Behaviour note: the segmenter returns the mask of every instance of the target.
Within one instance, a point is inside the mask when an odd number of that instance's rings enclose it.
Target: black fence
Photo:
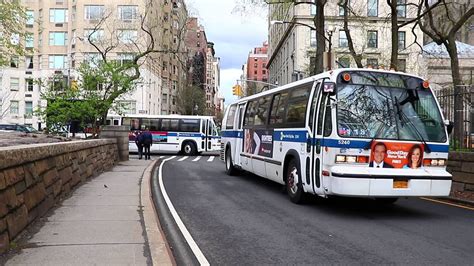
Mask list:
[[[474,151],[474,85],[463,85],[459,87],[456,93],[453,86],[443,88],[435,91],[435,93],[439,102],[445,119],[454,122],[454,115],[457,111],[462,113],[462,138],[454,137],[458,134],[451,134],[450,139],[450,146],[452,150],[469,151]],[[463,103],[455,107],[454,100],[456,95],[460,95]]]

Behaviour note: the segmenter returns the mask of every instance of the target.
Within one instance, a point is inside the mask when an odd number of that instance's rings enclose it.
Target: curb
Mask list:
[[[464,199],[453,197],[450,197],[446,198],[447,200],[463,204],[467,205],[474,206],[474,201],[472,201]]]
[[[170,251],[171,256],[174,258],[174,262],[178,265],[199,265],[198,261],[185,238],[180,230],[169,209],[161,191],[158,179],[161,165],[154,169],[154,177],[158,177],[151,183],[153,202],[158,216],[159,222],[163,231],[163,238],[166,238],[169,244]]]
[[[151,182],[157,166],[161,162],[159,159],[154,161],[144,170],[141,188],[141,200],[143,207],[143,213],[145,229],[147,235],[152,265],[176,265],[176,261],[174,259],[162,229],[156,210],[156,206],[154,205]]]

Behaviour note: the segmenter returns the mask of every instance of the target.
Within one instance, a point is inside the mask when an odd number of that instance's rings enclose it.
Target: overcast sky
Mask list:
[[[213,42],[216,55],[221,58],[221,82],[220,87],[221,93],[226,99],[225,105],[231,104],[237,99],[232,93],[232,86],[236,84],[236,80],[239,79],[242,72],[241,67],[246,62],[249,52],[255,47],[260,46],[263,42],[267,40],[267,27],[266,14],[260,9],[258,13],[242,15],[240,12],[232,12],[236,5],[236,0],[186,0],[187,5],[191,15],[199,18],[200,24],[204,26],[206,32],[207,40]]]

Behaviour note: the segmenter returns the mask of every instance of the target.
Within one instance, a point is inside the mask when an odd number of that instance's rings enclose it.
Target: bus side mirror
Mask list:
[[[330,95],[334,95],[335,93],[335,87],[336,87],[334,82],[324,82],[323,87],[323,91],[324,93],[328,93]]]
[[[445,119],[445,123],[448,134],[449,136],[452,132],[454,127],[454,123],[452,121],[446,120]]]

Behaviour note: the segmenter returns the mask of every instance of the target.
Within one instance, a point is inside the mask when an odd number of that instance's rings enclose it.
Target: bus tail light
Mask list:
[[[336,155],[336,163],[351,163],[349,164],[358,163],[368,163],[370,157],[361,155],[362,156],[350,155]]]
[[[423,163],[425,167],[426,166],[446,166],[446,159],[424,159]]]
[[[323,170],[322,173],[323,176],[330,176],[330,172],[326,170]]]

